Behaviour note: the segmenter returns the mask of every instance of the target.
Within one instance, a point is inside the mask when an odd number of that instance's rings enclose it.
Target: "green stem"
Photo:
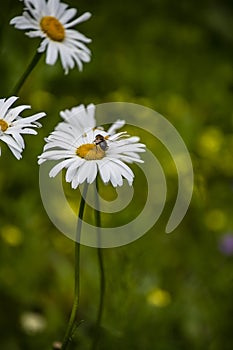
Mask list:
[[[11,95],[18,95],[18,94],[24,83],[36,65],[39,61],[42,55],[41,53],[38,53],[37,50],[34,56],[29,64],[27,68],[15,86],[11,93]]]
[[[100,295],[99,304],[96,323],[95,326],[94,335],[91,349],[94,350],[97,348],[100,334],[101,327],[101,323],[103,312],[104,303],[105,285],[105,273],[103,259],[103,251],[101,247],[101,224],[100,209],[98,193],[98,179],[96,179],[96,205],[95,216],[97,232],[98,242],[98,246],[97,250],[99,266],[100,280]]]
[[[70,317],[65,334],[62,345],[61,350],[65,350],[71,341],[74,334],[74,330],[76,327],[76,316],[79,303],[80,287],[80,241],[82,224],[83,214],[84,214],[85,202],[87,191],[88,185],[89,184],[85,183],[83,193],[81,199],[79,210],[77,226],[75,246],[75,258],[74,256],[75,264],[75,271],[74,278],[75,276],[74,291],[74,299],[71,313]]]

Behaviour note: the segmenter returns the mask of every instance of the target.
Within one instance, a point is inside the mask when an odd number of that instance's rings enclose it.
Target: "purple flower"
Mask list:
[[[219,244],[219,248],[220,250],[223,254],[228,256],[233,255],[233,233],[227,233],[229,234],[225,234],[220,240]]]

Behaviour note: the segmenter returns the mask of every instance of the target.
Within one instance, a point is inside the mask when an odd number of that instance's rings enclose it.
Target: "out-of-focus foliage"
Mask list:
[[[233,305],[233,256],[225,253],[218,245],[225,234],[233,231],[232,207],[233,173],[232,93],[233,89],[233,6],[231,1],[184,1],[159,0],[131,1],[69,1],[69,6],[79,7],[80,13],[91,11],[93,18],[79,27],[93,40],[91,47],[93,54],[92,62],[84,66],[82,74],[76,68],[65,77],[60,62],[51,67],[44,65],[44,56],[20,92],[20,104],[31,104],[33,113],[44,110],[47,114],[38,136],[26,136],[26,147],[22,161],[17,161],[6,147],[2,149],[0,180],[0,350],[49,350],[53,341],[62,339],[72,303],[73,293],[73,242],[58,232],[48,218],[41,201],[39,191],[37,157],[42,150],[44,139],[59,120],[59,111],[80,104],[122,101],[138,103],[154,109],[166,117],[177,129],[186,143],[192,158],[195,175],[195,185],[191,205],[181,225],[170,235],[165,234],[165,227],[176,196],[177,179],[173,164],[164,149],[148,136],[148,144],[165,169],[168,185],[168,198],[164,212],[154,227],[142,238],[129,245],[104,251],[107,285],[101,337],[99,349],[177,350],[190,349],[229,350],[233,347],[232,323]],[[14,85],[30,61],[39,43],[9,25],[10,19],[22,12],[22,2],[15,0],[1,3],[0,44],[1,98],[9,96]],[[97,256],[95,248],[81,247],[81,295],[79,317],[85,320],[77,332],[71,349],[88,349],[96,315],[99,289]],[[144,188],[139,172],[135,184],[144,199]],[[132,206],[124,215],[131,217],[136,209]]]

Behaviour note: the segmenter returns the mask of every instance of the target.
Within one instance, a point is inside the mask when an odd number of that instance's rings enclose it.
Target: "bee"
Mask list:
[[[108,147],[105,137],[100,134],[98,134],[93,142],[94,142],[97,147],[99,145],[102,150],[105,151],[106,151]]]

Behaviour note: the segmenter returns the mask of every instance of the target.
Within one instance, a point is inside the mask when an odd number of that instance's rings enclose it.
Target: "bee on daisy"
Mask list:
[[[123,185],[123,179],[126,179],[131,186],[134,176],[133,172],[126,163],[143,162],[138,153],[145,152],[145,145],[139,142],[139,137],[131,137],[125,132],[115,132],[120,128],[124,126],[125,120],[118,120],[106,131],[101,127],[96,127],[95,112],[95,106],[90,104],[86,107],[82,105],[60,112],[63,121],[58,124],[53,132],[48,137],[42,153],[39,157],[39,164],[51,160],[55,160],[59,162],[53,167],[49,173],[50,177],[55,177],[62,169],[66,169],[66,173],[65,177],[67,182],[71,183],[72,188],[76,188],[84,182],[93,183],[99,173],[102,180],[105,184],[110,183],[115,187]]]
[[[77,13],[77,10],[73,8],[68,8],[67,4],[63,3],[59,0],[23,0],[25,7],[22,15],[13,18],[10,22],[10,24],[21,30],[28,30],[25,34],[32,38],[37,37],[43,38],[37,52],[42,53],[46,51],[46,64],[50,65],[54,65],[60,56],[62,66],[66,74],[77,65],[80,71],[83,69],[83,62],[85,63],[90,62],[91,56],[91,50],[85,45],[91,42],[91,39],[76,30],[71,28],[87,20],[92,16],[88,11],[73,20]]]

